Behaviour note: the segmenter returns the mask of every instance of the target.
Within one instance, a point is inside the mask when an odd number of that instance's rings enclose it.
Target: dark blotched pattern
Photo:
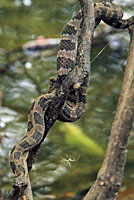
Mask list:
[[[38,105],[40,105],[43,111],[44,111],[47,106],[46,103],[46,102],[49,100],[43,97],[41,97],[38,103]]]
[[[21,156],[20,152],[15,152],[14,155],[14,159],[19,160],[20,158],[20,154]]]
[[[25,170],[23,166],[21,165],[22,164],[18,165],[18,167],[25,175]]]
[[[19,144],[19,147],[20,145],[23,149],[27,149],[25,148],[30,147],[30,145],[26,140]]]
[[[61,40],[60,46],[60,50],[72,51],[76,49],[75,48],[76,44],[70,40]]]
[[[39,113],[35,112],[34,113],[34,120],[36,124],[38,124],[43,125],[44,119],[43,118]]]
[[[30,131],[33,127],[33,125],[31,121],[30,122],[29,120],[28,125],[27,131]]]
[[[16,169],[16,164],[15,166],[14,162],[10,162],[11,170],[12,168],[13,173],[15,173]]]
[[[40,141],[41,137],[42,139],[42,134],[36,130],[35,130],[34,134],[32,136],[33,139],[37,141],[36,142]]]
[[[71,35],[71,34],[76,35],[77,31],[76,27],[70,25],[66,25],[66,26],[63,31],[62,34],[62,35],[66,34]]]
[[[70,71],[74,69],[75,65],[74,61],[72,59],[63,57],[58,57],[57,60],[57,70],[59,70],[61,68],[70,69],[67,71]]]

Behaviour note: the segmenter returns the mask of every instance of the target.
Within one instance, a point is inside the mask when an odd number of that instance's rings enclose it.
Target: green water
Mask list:
[[[41,147],[36,157],[36,161],[30,174],[34,197],[35,200],[46,199],[68,200],[73,198],[77,192],[84,191],[92,185],[96,177],[97,172],[102,162],[117,104],[122,82],[123,75],[126,63],[129,41],[129,34],[125,31],[118,31],[101,26],[97,28],[93,44],[92,51],[92,59],[109,43],[105,49],[95,60],[92,64],[90,84],[88,90],[88,100],[86,112],[80,120],[71,126],[65,124],[57,121],[50,131],[47,137]],[[26,131],[27,125],[27,117],[28,111],[34,99],[43,93],[47,93],[49,86],[49,78],[56,75],[56,54],[51,54],[48,56],[41,56],[35,59],[32,59],[24,55],[21,48],[25,43],[42,35],[48,38],[59,38],[63,27],[67,22],[78,10],[79,6],[77,1],[61,0],[5,0],[1,0],[0,3],[0,107],[0,199],[6,200],[11,188],[14,175],[11,171],[9,164],[9,153],[14,144],[23,136]],[[126,191],[134,186],[134,153],[133,149],[134,143],[134,135],[132,134],[128,147],[128,153],[122,189]],[[121,1],[123,10],[132,15],[134,7],[133,2],[126,4]],[[78,194],[76,199],[82,199]],[[30,68],[26,67],[30,64]]]

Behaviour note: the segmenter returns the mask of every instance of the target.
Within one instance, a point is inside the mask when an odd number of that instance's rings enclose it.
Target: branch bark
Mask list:
[[[133,78],[134,74],[134,26],[130,28],[130,43],[129,54],[128,56],[126,69],[125,71],[122,89],[117,107],[117,109],[116,113],[112,127],[111,133],[109,138],[109,142],[107,148],[105,157],[101,168],[99,171],[97,178],[95,182],[83,200],[111,200],[115,199],[121,185],[122,181],[125,163],[126,161],[127,145],[130,134],[130,130],[132,129],[132,124],[134,120],[134,82]]]

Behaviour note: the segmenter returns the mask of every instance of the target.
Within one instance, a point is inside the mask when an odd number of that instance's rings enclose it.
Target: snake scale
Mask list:
[[[45,116],[48,108],[50,105],[51,101],[54,97],[55,91],[55,82],[53,79],[52,86],[49,92],[38,97],[34,102],[29,112],[28,117],[28,126],[27,131],[25,135],[13,148],[10,155],[10,162],[11,168],[16,177],[14,185],[17,183],[22,185],[20,186],[27,186],[27,181],[26,164],[29,151],[38,145],[42,141],[46,127],[46,120]],[[58,77],[56,81],[57,85],[62,83],[62,82],[73,69],[78,68],[76,57],[77,59],[77,52],[79,35],[79,31],[81,27],[82,14],[80,10],[77,15],[72,18],[67,24],[63,30],[60,45],[60,49],[57,56],[57,67]],[[75,85],[76,78],[74,74],[74,84],[71,88],[67,98],[64,102],[60,110],[60,113],[57,118],[58,120],[66,122],[73,122],[79,119],[85,111],[86,104],[87,88],[89,80],[88,74],[84,79],[81,75],[79,70],[80,84],[79,88],[79,79]],[[95,12],[95,28],[99,24],[101,20],[102,20],[109,25],[115,28],[120,29],[125,29],[134,24],[134,16],[128,19],[124,20],[122,19],[123,13],[121,9],[110,0],[108,1],[104,0],[94,4]]]

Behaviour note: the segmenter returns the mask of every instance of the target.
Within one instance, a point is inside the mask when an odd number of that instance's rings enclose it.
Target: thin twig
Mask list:
[[[94,62],[98,57],[109,45],[109,43],[107,43],[99,52],[91,61],[90,64]]]

